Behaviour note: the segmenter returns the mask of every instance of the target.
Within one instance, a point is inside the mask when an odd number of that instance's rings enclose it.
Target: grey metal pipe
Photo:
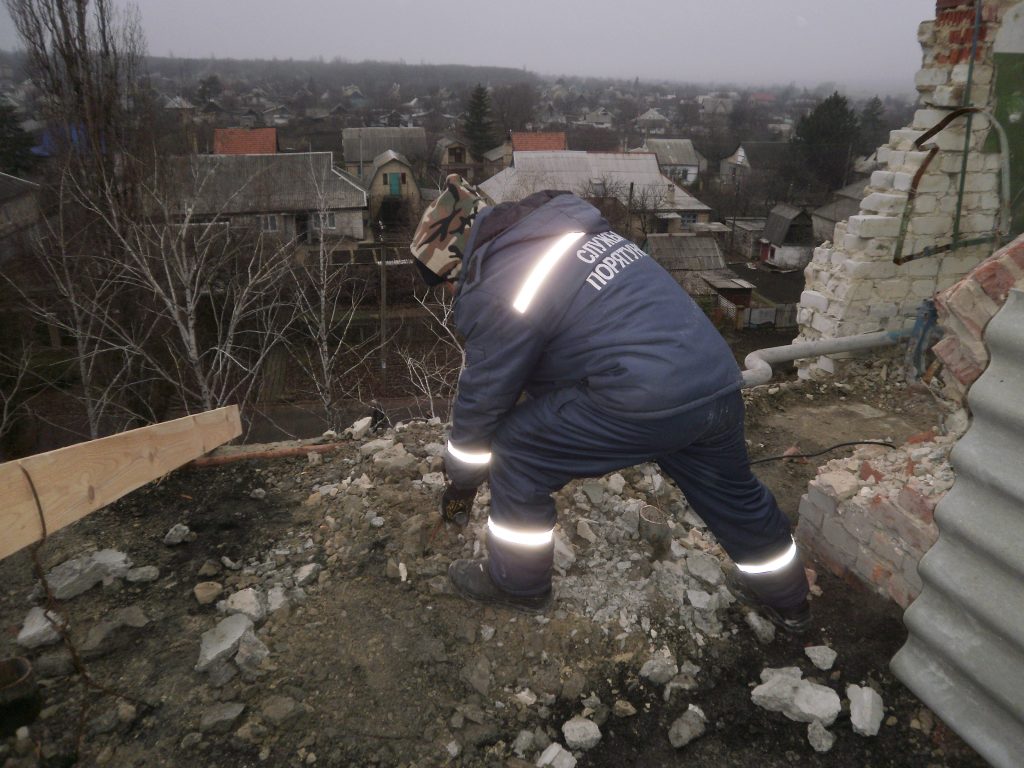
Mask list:
[[[773,375],[772,365],[814,356],[865,350],[895,345],[901,340],[909,337],[910,331],[881,331],[873,333],[807,342],[799,342],[793,344],[756,350],[745,357],[744,363],[746,370],[742,371],[744,389],[769,382]]]

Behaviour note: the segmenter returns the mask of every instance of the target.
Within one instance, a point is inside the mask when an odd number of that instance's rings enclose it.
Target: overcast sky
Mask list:
[[[911,91],[921,57],[915,34],[920,21],[934,17],[934,0],[556,0],[476,1],[450,3],[408,0],[137,0],[151,54],[228,58],[344,58],[351,61],[370,59],[422,63],[484,64],[525,68],[544,75],[565,74],[680,81],[755,84],[835,82],[852,90]],[[0,47],[11,49],[17,42],[7,15],[0,18]]]

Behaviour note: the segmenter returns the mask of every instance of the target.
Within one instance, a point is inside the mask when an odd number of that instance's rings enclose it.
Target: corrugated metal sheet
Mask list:
[[[895,675],[989,762],[1001,768],[1024,767],[1024,473],[1021,469],[1024,439],[1024,292],[1014,289],[1003,308],[990,323],[984,336],[992,358],[989,367],[970,389],[968,400],[973,416],[972,425],[950,454],[957,481],[934,512],[940,537],[918,566],[925,588],[904,615],[910,638],[891,662]]]
[[[629,151],[633,153],[644,152],[653,152],[657,158],[662,167],[685,165],[700,166],[700,157],[691,140],[687,139],[659,139],[647,138],[641,147]]]

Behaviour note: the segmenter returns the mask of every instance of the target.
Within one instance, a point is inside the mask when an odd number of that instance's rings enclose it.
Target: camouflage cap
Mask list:
[[[445,188],[437,199],[425,211],[415,231],[410,248],[428,282],[439,282],[443,280],[454,280],[461,269],[465,246],[470,229],[479,210],[487,206],[483,195],[475,190],[467,181],[457,174],[450,174],[445,181]]]

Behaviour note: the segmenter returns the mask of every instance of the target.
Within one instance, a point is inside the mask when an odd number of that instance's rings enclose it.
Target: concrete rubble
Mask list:
[[[668,738],[674,748],[680,749],[704,734],[706,729],[707,719],[700,707],[691,704],[683,715],[674,721],[668,730]]]
[[[82,594],[98,584],[111,582],[125,577],[133,564],[126,554],[112,549],[106,549],[65,561],[51,570],[46,576],[47,585],[55,598],[59,600],[67,600]]]
[[[868,686],[860,686],[852,684],[847,687],[847,696],[850,702],[850,712],[852,728],[857,733],[863,736],[874,736],[878,733],[884,714],[884,707],[882,698],[875,690]]]
[[[841,709],[840,696],[833,689],[803,679],[801,671],[796,667],[777,669],[767,668],[762,671],[761,676],[762,683],[753,689],[751,696],[753,703],[771,711],[780,712],[790,719],[800,722],[812,722],[816,720],[827,726],[833,724]]]
[[[561,728],[567,746],[571,749],[587,750],[593,748],[600,742],[602,735],[599,726],[591,720],[577,715],[564,723]]]

